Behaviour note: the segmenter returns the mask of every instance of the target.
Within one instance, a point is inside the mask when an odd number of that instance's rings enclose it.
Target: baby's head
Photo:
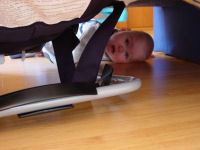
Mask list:
[[[154,44],[152,37],[148,34],[144,32],[140,31],[121,31],[123,32],[118,32],[113,34],[110,38],[105,49],[106,53],[111,60],[116,63],[128,63],[136,61],[143,61],[147,59],[151,56],[153,50]]]

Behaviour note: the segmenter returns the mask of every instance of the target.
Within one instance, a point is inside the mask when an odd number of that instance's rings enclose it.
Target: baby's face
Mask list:
[[[107,44],[106,49],[106,54],[110,57],[113,62],[118,63],[127,63],[135,61],[143,61],[146,59],[148,50],[148,46],[145,41],[145,39],[141,38],[140,34],[139,32],[129,31],[124,31],[122,32],[118,32],[112,35]]]

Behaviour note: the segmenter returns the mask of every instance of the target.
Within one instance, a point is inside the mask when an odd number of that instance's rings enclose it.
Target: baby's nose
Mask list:
[[[123,53],[124,49],[122,45],[118,45],[118,49],[117,49],[120,54],[122,51]]]

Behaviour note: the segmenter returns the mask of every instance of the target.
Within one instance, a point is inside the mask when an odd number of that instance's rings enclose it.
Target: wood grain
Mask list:
[[[142,87],[137,91],[129,94],[88,102],[77,104],[74,109],[49,113],[22,119],[18,119],[17,116],[13,116],[4,118],[0,118],[0,149],[5,150],[35,150],[39,149],[44,150],[139,150],[200,150],[200,144],[199,142],[200,138],[200,65],[180,60],[162,55],[156,55],[149,60],[143,63],[123,64],[112,64],[116,74],[135,76],[142,79]],[[16,60],[11,60],[7,59],[5,64],[0,66],[0,78],[1,94],[29,87],[59,82],[56,66],[44,58],[30,58],[23,62]]]
[[[127,24],[128,28],[153,28],[153,7],[131,7],[127,9],[128,11],[128,22]]]
[[[116,26],[118,29],[127,28],[134,30],[142,29],[146,29],[149,30],[150,28],[152,32],[153,26],[153,7],[129,7],[131,8],[127,8],[128,16],[128,20],[125,22],[118,22]]]

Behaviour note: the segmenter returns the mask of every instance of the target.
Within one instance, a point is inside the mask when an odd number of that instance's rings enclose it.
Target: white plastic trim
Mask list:
[[[92,101],[98,99],[124,94],[135,91],[136,90],[141,87],[141,80],[137,78],[133,77],[121,76],[113,76],[112,78],[113,82],[115,80],[122,82],[120,83],[112,84],[107,86],[99,87],[97,89],[97,95],[86,95],[70,97],[66,97],[53,99],[46,101],[28,104],[20,106],[15,107],[1,111],[0,112],[0,117],[2,117],[29,112],[44,109],[56,107],[70,104],[74,104],[88,101]]]
[[[4,55],[0,55],[0,64],[4,64],[5,62],[5,56]]]

